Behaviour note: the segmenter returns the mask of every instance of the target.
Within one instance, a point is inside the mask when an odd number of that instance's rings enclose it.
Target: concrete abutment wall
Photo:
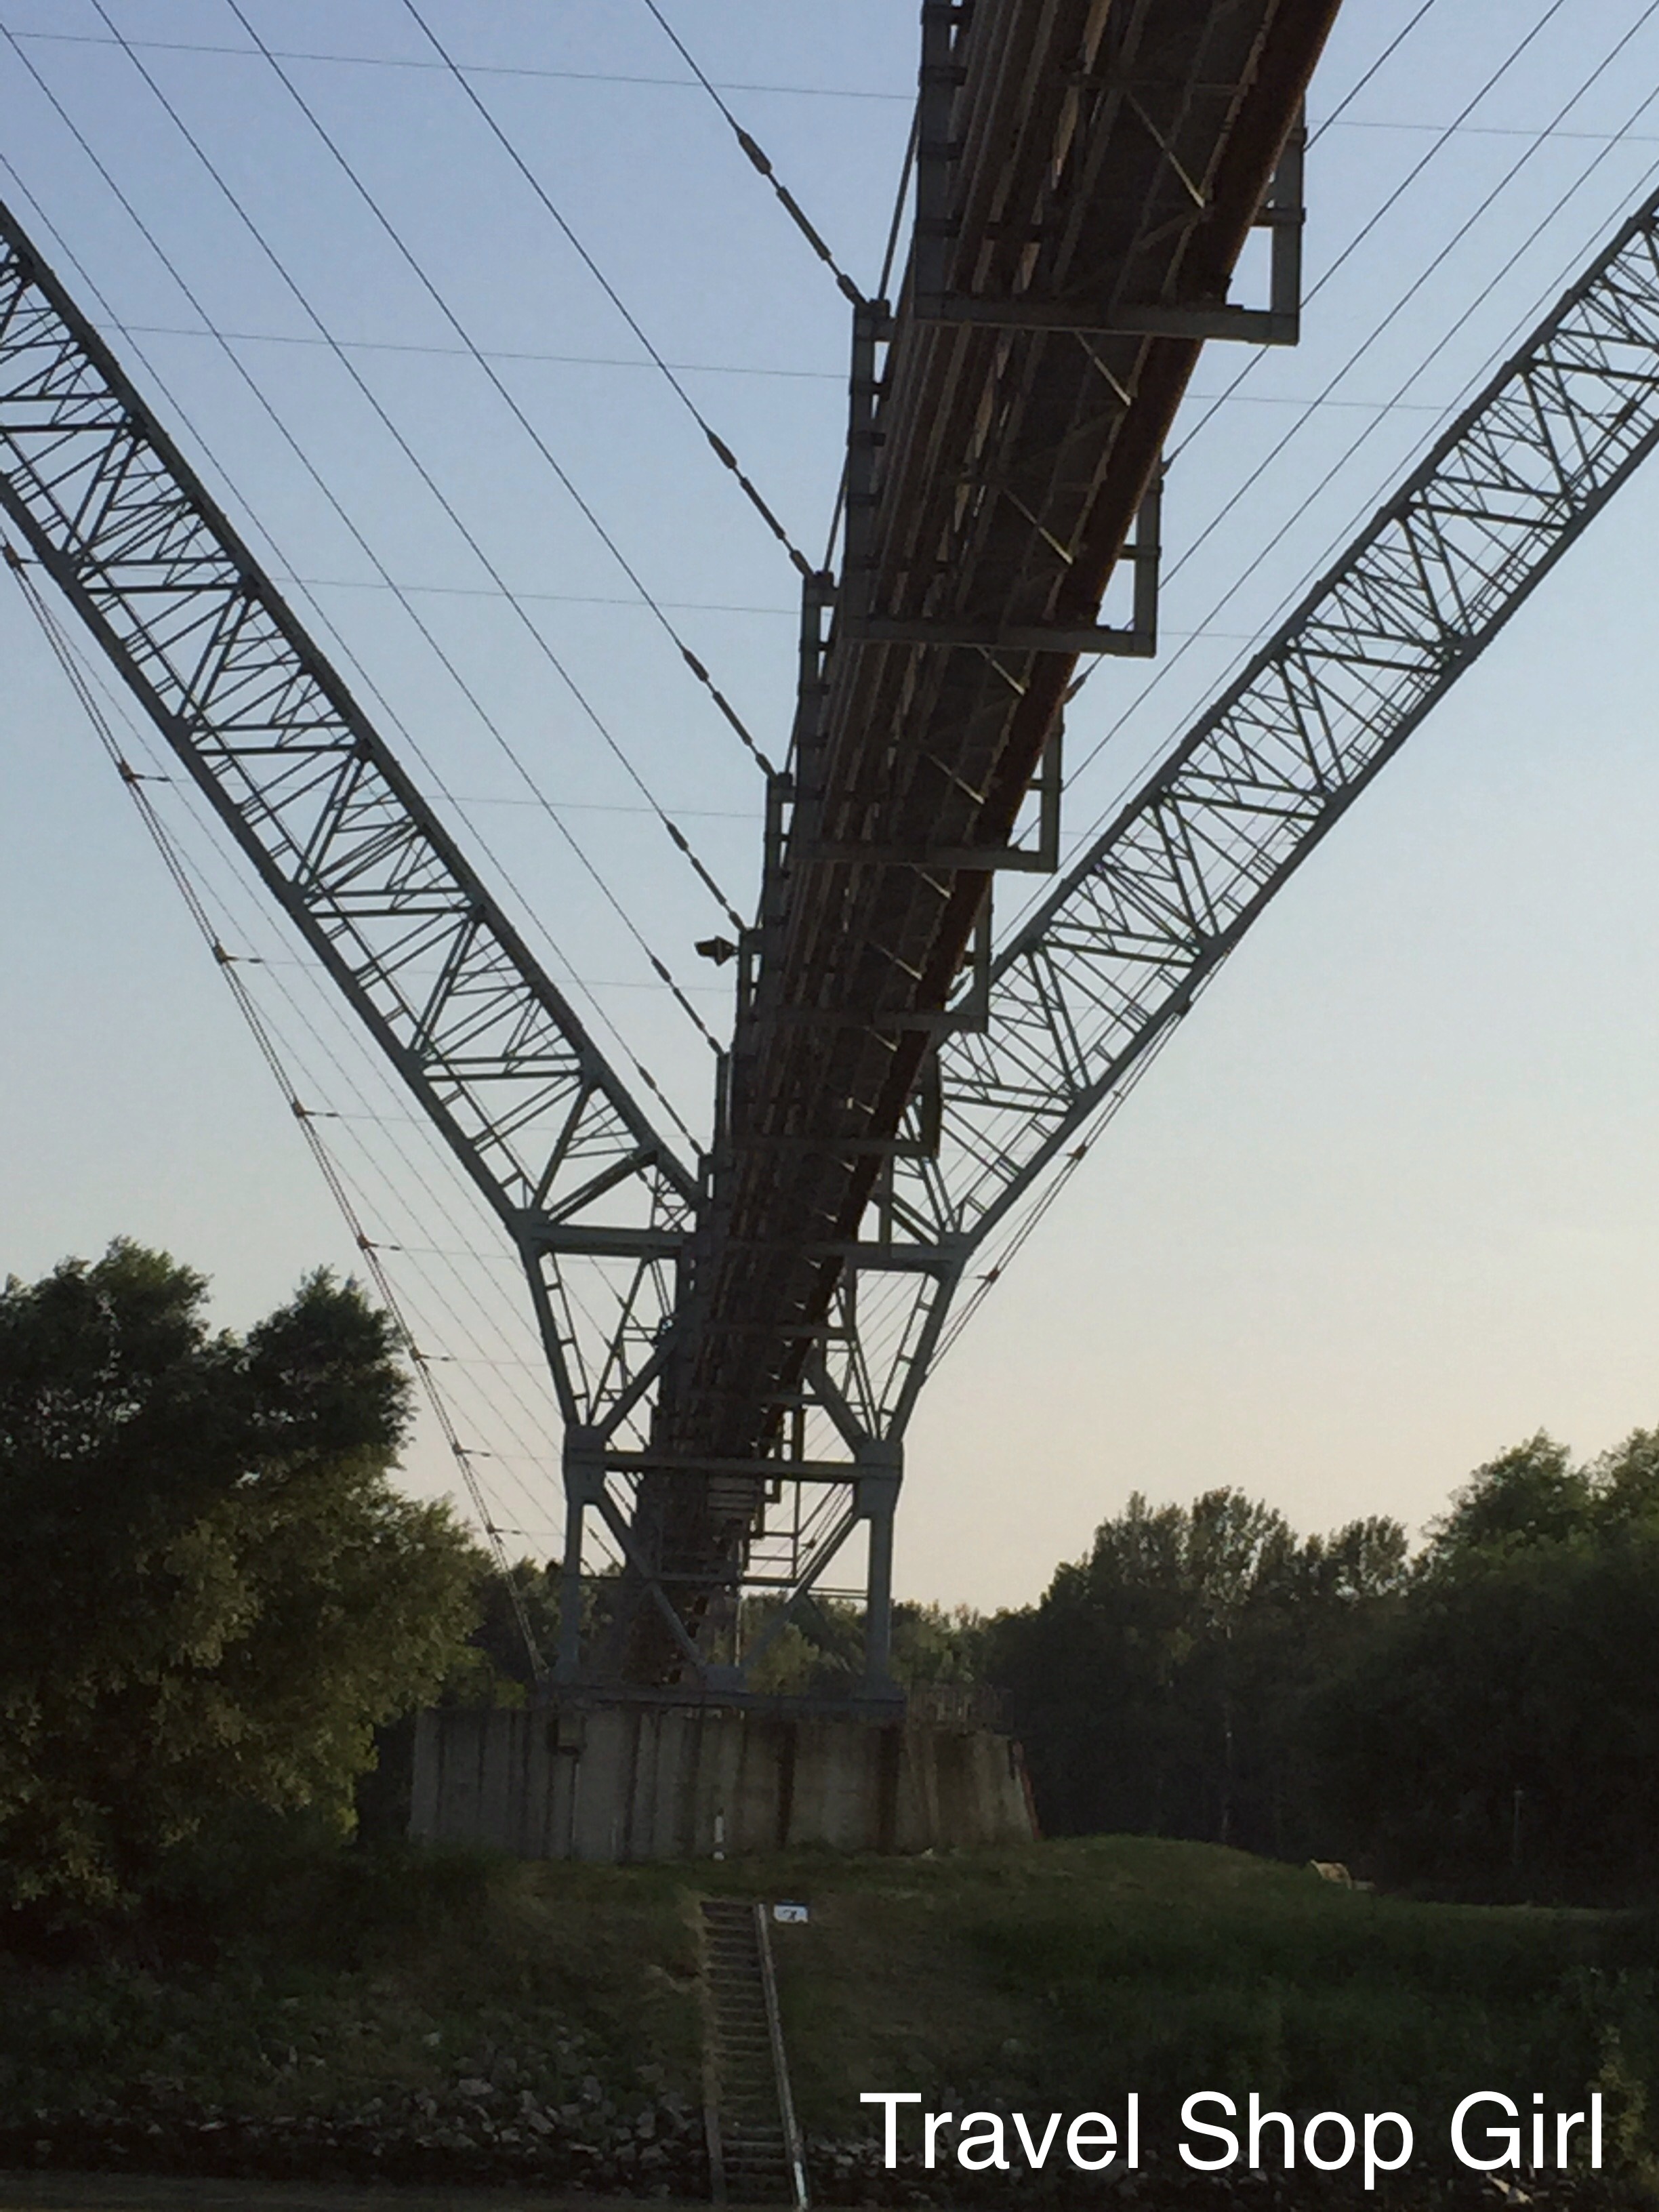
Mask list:
[[[416,1730],[410,1835],[416,1840],[486,1845],[526,1857],[617,1863],[763,1853],[811,1844],[850,1851],[917,1852],[937,1847],[1030,1841],[1036,1832],[1022,1758],[1012,1739],[988,1729],[923,1722],[803,1717],[640,1702],[422,1713]]]

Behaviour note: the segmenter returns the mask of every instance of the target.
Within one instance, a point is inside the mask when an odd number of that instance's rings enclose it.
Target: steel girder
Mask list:
[[[838,1266],[829,1328],[812,1341],[803,1395],[810,1404],[815,1372],[873,1437],[900,1443],[959,1286],[975,1255],[1112,1105],[1258,915],[1659,441],[1659,195],[1636,211],[1373,517],[1231,686],[1172,750],[979,979],[959,988],[931,1057],[930,1074],[878,1167],[872,1204],[857,1240],[824,1241],[816,1255]]]
[[[709,1595],[757,1585],[808,1603],[844,1545],[870,1530],[868,1691],[884,1689],[884,1623],[902,1437],[968,1260],[1120,1091],[1274,893],[1659,440],[1659,197],[1638,211],[997,958],[937,974],[933,1003],[912,979],[855,1019],[812,944],[844,945],[872,881],[919,883],[934,928],[967,882],[978,915],[994,848],[972,870],[952,856],[990,817],[988,782],[963,793],[965,820],[929,817],[937,848],[848,862],[824,846],[908,833],[882,785],[829,775],[836,702],[872,684],[939,713],[969,658],[1012,697],[1017,720],[1073,666],[1070,653],[858,638],[858,621],[981,620],[975,608],[880,599],[879,532],[866,532],[866,578],[808,590],[798,787],[775,793],[768,915],[732,1125],[774,1169],[774,1212],[743,1222],[729,1156],[720,1204],[658,1135],[97,337],[0,210],[0,501],[495,1207],[525,1255],[567,1423],[574,1601],[586,1515],[603,1520],[683,1673],[729,1688],[706,1633]],[[792,1031],[812,1040],[808,1078],[827,1030],[890,1073],[909,1049],[920,1071],[890,1127],[852,1091],[858,1118],[824,1137],[811,1079],[758,1118],[755,1084],[769,1023],[772,1049]],[[694,1396],[684,1378],[720,1339],[711,1321],[720,1285],[744,1287],[758,1348],[732,1397]],[[968,530],[963,561],[996,538],[992,509],[1029,506],[1005,483],[960,478],[939,514]],[[1182,381],[1190,342],[1137,337],[1132,300],[1103,337],[1140,350],[1142,388]],[[1007,611],[1073,632],[1091,610],[1065,598],[1076,553],[1046,602],[1005,599]],[[896,343],[884,398],[874,386],[878,325],[861,329],[866,429],[900,391]],[[969,322],[939,340],[958,367],[987,333]],[[1049,321],[1024,332],[1040,344],[1101,346]],[[811,881],[836,886],[827,905],[789,907]],[[1003,373],[1021,334],[992,326]],[[784,963],[791,927],[808,931],[801,966]],[[1038,576],[1029,544],[1009,574]],[[807,1280],[787,1310],[765,1298]],[[881,492],[873,442],[864,489]]]
[[[744,1583],[809,1602],[849,1536],[868,1530],[869,1686],[885,1690],[884,1627],[899,1443],[954,1277],[951,1254],[881,1237],[879,1267],[863,1269],[862,1204],[889,1162],[925,1032],[886,1030],[887,992],[851,1005],[860,1116],[875,1070],[882,1096],[847,1146],[785,1104],[778,1143],[749,1111],[771,1083],[752,1024],[740,1039],[726,1127],[760,1139],[726,1153],[718,1200],[663,1144],[86,321],[9,224],[0,354],[10,414],[0,414],[7,509],[503,1219],[523,1254],[567,1425],[567,1674],[578,1668],[584,1528],[596,1515],[628,1564],[623,1594],[657,1639],[636,1674],[720,1675],[716,1641]],[[881,420],[855,455],[848,566],[829,665],[816,642],[811,692],[827,713],[801,737],[824,774],[779,789],[796,884],[826,860],[826,838],[956,840],[997,866],[1021,795],[1043,757],[1069,634],[1087,630],[1201,338],[1207,334],[1336,0],[926,0],[932,108],[948,134],[922,149],[928,191],[944,187],[896,327],[872,307],[860,325],[861,399],[874,403],[877,346],[890,349]],[[984,905],[982,873],[892,866],[860,860],[853,925],[890,981],[919,950],[929,972],[916,1003],[931,1020]],[[794,907],[807,941],[766,933],[759,1006],[774,1048],[800,1011],[817,1030],[823,928],[843,893]],[[884,824],[860,821],[858,779],[885,775],[879,714],[922,696],[936,728],[906,772],[902,808]],[[1012,662],[857,628],[940,617],[932,577],[949,562],[969,591],[944,610],[978,638],[987,620],[1012,626]],[[816,1041],[783,1074],[787,1097],[824,1097]],[[758,1153],[767,1195],[745,1216],[743,1182]],[[955,723],[966,735],[952,761],[934,738]],[[975,328],[1017,301],[1019,328]]]

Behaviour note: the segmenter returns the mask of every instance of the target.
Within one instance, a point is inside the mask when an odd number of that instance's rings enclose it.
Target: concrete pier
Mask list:
[[[418,1718],[410,1834],[417,1840],[487,1845],[526,1857],[622,1863],[766,1853],[802,1844],[889,1853],[1031,1840],[1036,1831],[1022,1757],[1013,1739],[989,1729],[926,1721],[800,1717],[723,1707],[596,1702],[510,1710],[427,1711]]]

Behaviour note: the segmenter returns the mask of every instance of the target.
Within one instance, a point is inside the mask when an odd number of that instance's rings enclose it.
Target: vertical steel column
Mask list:
[[[857,1505],[869,1525],[869,1552],[866,1580],[865,1634],[865,1689],[867,1695],[891,1693],[892,1568],[894,1522],[902,1474],[902,1444],[896,1437],[868,1439],[858,1449]]]
[[[555,1670],[556,1683],[574,1683],[580,1674],[585,1585],[583,1562],[587,1507],[605,1480],[602,1450],[589,1430],[570,1424],[565,1431],[562,1456],[565,1506],[564,1554],[562,1564],[559,1632]]]
[[[1299,109],[1256,223],[1270,229],[1269,315],[1274,325],[1277,342],[1293,344],[1298,342],[1302,295],[1303,237],[1305,221],[1304,173],[1307,135],[1304,109]]]
[[[863,301],[854,308],[849,392],[849,418],[841,612],[855,623],[868,617],[872,581],[872,550],[878,446],[875,421],[881,387],[876,368],[876,348],[890,336],[892,318],[890,305],[884,301]]]

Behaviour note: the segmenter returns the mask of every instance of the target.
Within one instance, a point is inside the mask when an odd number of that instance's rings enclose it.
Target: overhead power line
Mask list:
[[[538,647],[729,920],[742,927],[741,919],[638,772],[603,720],[513,594],[494,563],[356,368],[340,355],[346,373],[523,623]],[[546,804],[527,766],[404,598],[402,603],[526,785],[682,1012],[713,1051],[720,1045],[678,983],[574,834]],[[87,138],[3,24],[0,29],[60,118],[199,316],[212,329],[207,310]],[[244,207],[136,55],[129,55],[135,67],[315,327],[332,344],[331,336],[302,289],[275,253]],[[227,345],[226,354],[338,512],[343,511],[243,364]],[[659,1086],[635,1060],[635,1065],[655,1095],[670,1105]],[[378,571],[390,582],[383,564],[370,552]],[[361,532],[349,523],[356,539],[368,550]]]
[[[1349,88],[1330,116],[1314,127],[1310,133],[1310,143],[1342,116],[1385,66],[1437,3],[1437,0],[1421,0],[1421,4]]]
[[[698,78],[668,77],[650,74],[550,68],[523,64],[466,63],[459,65],[465,75],[483,77],[623,85],[690,90],[703,88]],[[721,92],[887,102],[907,102],[914,97],[908,90],[726,81],[717,86]],[[409,56],[368,54],[276,48],[283,59],[320,64],[432,72],[443,70],[447,64]],[[137,38],[130,43],[148,51],[246,58],[248,48],[215,42]],[[121,43],[111,37],[91,33],[33,29],[16,33],[32,42],[97,46]]]
[[[1548,136],[1547,130],[1533,135],[1530,144],[1492,188],[1383,315],[1374,325],[1366,337],[1328,380],[1314,400],[1308,404],[1308,410],[1328,401],[1337,387],[1438,269],[1525,167],[1534,157]],[[1290,440],[1297,434],[1302,425],[1300,421],[1289,428],[1260,465],[1186,548],[1170,572],[1171,577],[1195,554],[1245,494],[1285,449]],[[1573,108],[1601,76],[1604,75],[1624,49],[1659,9],[1659,0],[1650,0],[1650,4],[1610,51],[1583,79],[1557,112],[1557,121]],[[1382,219],[1382,216],[1411,182],[1416,178],[1432,155],[1432,149],[1412,172],[1382,210],[1374,216],[1314,289],[1316,292],[1322,286]],[[1555,0],[1540,23],[1504,64],[1504,69],[1554,14],[1565,3],[1565,0]],[[1222,401],[1214,403],[1195,427],[1194,435],[1213,416]],[[1502,70],[1493,76],[1469,105],[1471,108],[1492,87]],[[1397,399],[1428,364],[1420,362],[1407,382],[1395,396]],[[1490,281],[1480,298],[1488,296],[1496,278]],[[1650,97],[1636,112],[1639,115],[1652,100]],[[1552,215],[1565,204],[1565,193]]]
[[[1134,703],[1109,727],[1085,757],[1080,768],[1087,768],[1103,752],[1178,663],[1191,643],[1217,635],[1210,626],[1213,617],[1236,596],[1246,579],[1241,579],[1219,597],[1203,623],[1188,634],[1187,641],[1166,661]],[[1541,235],[1617,144],[1622,143],[1622,134],[1616,134],[1593,163],[1565,190],[1493,275],[1471,307],[1480,305]],[[1261,546],[1258,559],[1273,551],[1316,500],[1327,489],[1376,427],[1375,422],[1364,429],[1307,494],[1272,537]],[[1442,337],[1426,360],[1418,364],[1399,389],[1403,393],[1458,335],[1455,327]],[[1127,787],[1076,841],[1074,852],[1097,836],[1128,793]],[[1659,88],[1645,93],[1635,113],[1640,116],[1659,99]],[[1647,170],[1638,191],[1647,191],[1659,175],[1659,162]],[[1282,618],[1295,594],[1286,593],[1273,620]],[[1020,919],[1040,902],[1040,893],[1030,901]],[[1248,640],[1253,646],[1260,643],[1262,631],[1257,630]],[[1488,374],[1492,365],[1490,360],[1479,374]],[[1440,410],[1443,418],[1450,410]]]
[[[142,79],[347,374],[484,569],[507,596],[540,652],[643,797],[653,798],[642,776],[559,657],[514,599],[492,559],[333,336],[311,300],[149,70],[118,31],[102,0],[92,0],[94,8],[115,36]],[[470,337],[300,94],[279,70],[278,76],[410,268],[475,358]],[[479,363],[562,485],[642,596],[650,600],[645,586],[494,371],[479,358]],[[730,920],[736,909],[665,812],[658,809],[664,828]],[[744,744],[757,750],[738,719],[659,611],[655,611],[665,629]],[[227,0],[233,11],[255,37],[234,0]]]
[[[1542,15],[1515,44],[1449,125],[1442,127],[1432,144],[1372,215],[1365,220],[1307,291],[1303,304],[1308,307],[1393,210],[1403,196],[1452,141],[1462,125],[1536,40],[1567,0],[1553,0]],[[1437,3],[1425,1],[1322,125],[1314,138],[1339,122],[1348,107]],[[1259,353],[1247,360],[1224,390],[1184,434],[1183,446],[1194,439],[1260,366],[1264,356]]]
[[[282,975],[283,969],[298,969],[311,984],[316,1007],[358,1046],[362,1039],[347,1024],[331,984],[313,963],[246,951],[228,954],[243,983],[255,972],[271,987],[362,1113],[306,1108],[307,1126],[332,1122],[356,1143],[366,1168],[385,1185],[394,1209],[408,1218],[443,1223],[464,1249],[447,1255],[448,1278],[491,1331],[516,1333],[521,1314],[516,1297],[494,1310],[456,1262],[465,1256],[488,1275],[501,1266],[517,1274],[505,1252],[481,1249],[396,1131],[406,1126],[423,1139],[441,1179],[455,1188],[453,1159],[425,1119],[378,1109]],[[230,907],[238,900],[246,908],[241,926],[251,943],[270,927],[264,904],[235,872],[224,848],[222,825],[191,781],[169,771],[125,697],[69,641],[80,676],[78,689],[96,694],[104,722],[123,726],[116,744],[129,760],[147,760],[149,769],[133,772],[128,788],[163,789],[199,834],[205,853],[227,870],[216,896],[200,860],[192,864],[177,836],[169,830],[172,852],[211,915],[218,945],[228,949],[236,929]],[[550,1396],[533,1406],[512,1378],[513,1372],[545,1377],[544,1362],[520,1356],[507,1362],[491,1356],[405,1232],[393,1229],[390,1237],[372,1239],[375,1250],[405,1258],[478,1357],[471,1361],[449,1350],[427,1320],[414,1332],[428,1360],[447,1366],[484,1365],[501,1377],[515,1406],[538,1435],[558,1418]],[[327,1087],[267,1007],[260,1006],[260,1021],[283,1060],[291,1094],[301,1098]],[[499,1383],[480,1390],[493,1422],[538,1465],[550,1465],[500,1402]],[[353,1124],[370,1123],[419,1188],[413,1204]],[[331,1156],[365,1229],[380,1202],[334,1152]],[[548,1500],[532,1498],[516,1474],[507,1475],[533,1512],[546,1515]],[[405,1315],[414,1311],[407,1290],[399,1291]],[[503,1456],[471,1449],[469,1458]]]
[[[764,755],[700,659],[691,652],[657,600],[488,358],[479,349],[453,307],[287,71],[265,46],[236,0],[226,3],[264,56],[295,103],[398,253],[558,481],[610,552],[730,726],[763,769],[767,766]],[[688,847],[685,851],[706,884],[732,915],[730,906]],[[674,827],[665,814],[664,824],[678,842]]]
[[[1548,128],[1533,135],[1532,143],[1370,329],[1258,465],[1185,547],[1165,578],[1173,581],[1304,428],[1317,408],[1328,403],[1336,389],[1540,149],[1548,135]],[[1426,362],[1421,362],[1267,542],[1255,550],[1250,573],[1279,543],[1333,478],[1404,398],[1405,393],[1457,334],[1455,327],[1441,338]],[[1074,776],[1085,771],[1153,691],[1164,683],[1196,641],[1209,633],[1209,625],[1242,587],[1242,577],[1212,607],[1208,614],[1159,668],[1131,708],[1117,719],[1079,763]],[[1464,318],[1486,298],[1622,137],[1621,132],[1595,158],[1464,311]],[[1642,14],[1581,81],[1552,119],[1552,125],[1568,113],[1649,21],[1659,13],[1659,0],[1651,0]],[[1492,88],[1566,1],[1554,0],[1461,112],[1466,116]],[[1443,134],[1320,280],[1324,283],[1372,230],[1444,143]],[[1183,445],[1190,443],[1235,393],[1251,363],[1206,410]],[[1074,684],[1068,696],[1075,698],[1096,671],[1091,666]],[[1650,93],[1629,119],[1638,119],[1658,94]]]
[[[478,355],[489,361],[658,371],[658,363],[624,357],[557,353],[540,350],[475,347],[471,343],[453,347],[410,341],[336,338],[332,343],[347,352],[410,354],[447,359]],[[211,331],[177,326],[129,323],[121,326],[123,332],[172,337],[219,336],[232,341],[302,347],[325,347],[330,342],[312,335],[276,331],[249,331],[219,328]],[[845,384],[844,374],[823,370],[726,364],[673,362],[668,365],[683,374],[714,374]]]

